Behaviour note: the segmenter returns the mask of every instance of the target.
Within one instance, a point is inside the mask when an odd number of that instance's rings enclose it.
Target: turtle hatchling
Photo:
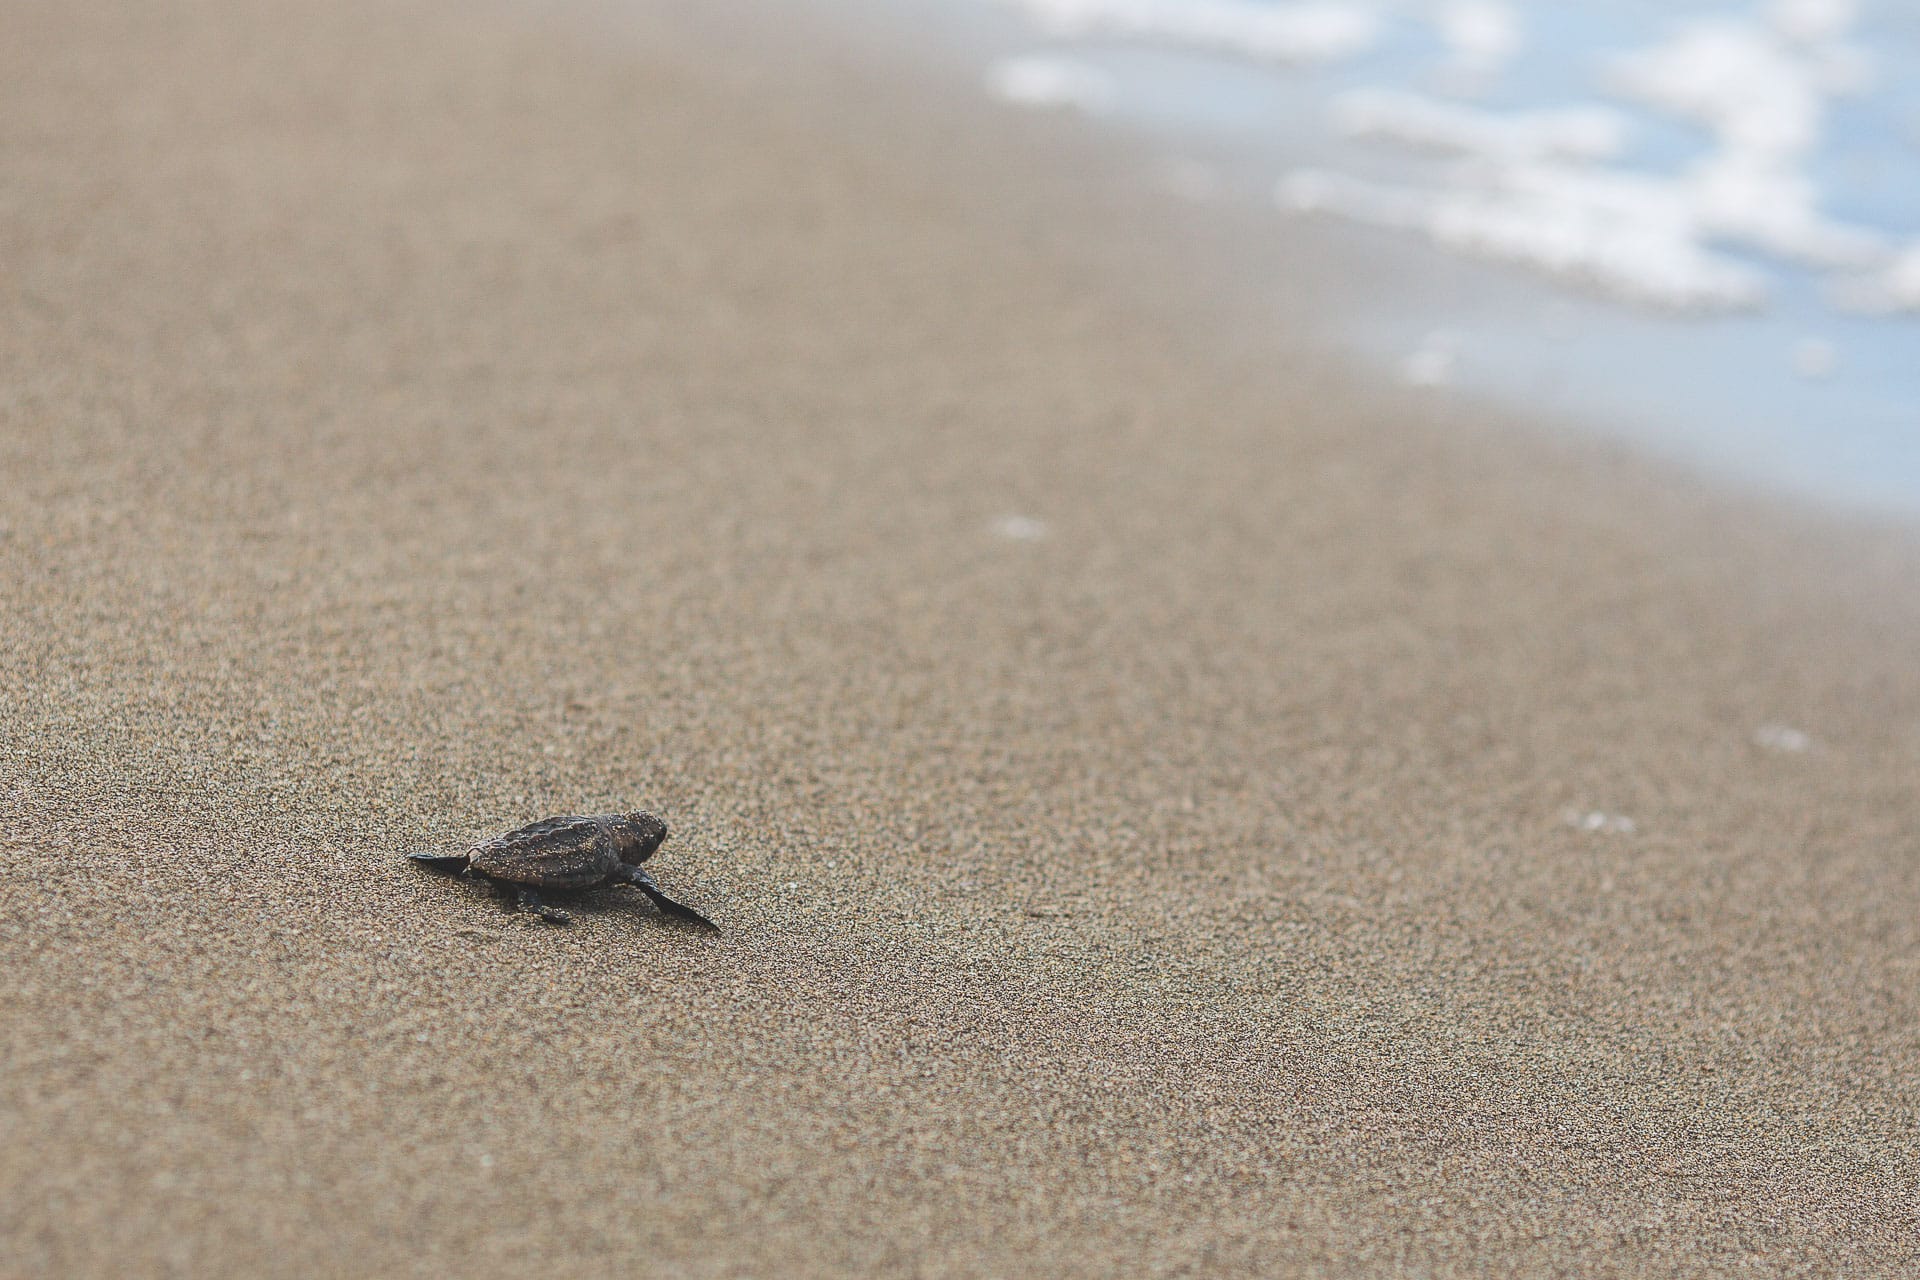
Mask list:
[[[571,919],[566,912],[547,903],[547,896],[568,896],[620,884],[632,885],[646,895],[664,914],[717,933],[719,927],[696,910],[669,897],[642,865],[667,838],[668,828],[660,818],[646,811],[622,814],[551,817],[477,844],[460,855],[409,854],[409,859],[437,873],[486,882],[507,898],[510,910],[533,910],[550,923],[565,924]]]

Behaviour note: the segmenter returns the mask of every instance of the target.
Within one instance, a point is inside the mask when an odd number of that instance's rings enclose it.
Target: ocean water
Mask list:
[[[1391,242],[1444,264],[1341,338],[1405,380],[1443,395],[1465,386],[1560,411],[1671,457],[1768,488],[1904,519],[1920,517],[1920,0],[1569,0],[1547,7],[1496,0],[952,0],[996,14],[1015,47],[980,68],[982,92],[1006,110],[1080,113],[1100,128],[1135,131],[1162,157],[1154,179],[1193,203],[1255,199],[1270,207],[1278,235],[1294,219],[1331,220],[1361,247]]]

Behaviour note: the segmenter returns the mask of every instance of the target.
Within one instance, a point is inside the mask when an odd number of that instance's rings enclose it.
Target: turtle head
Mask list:
[[[636,811],[622,816],[615,829],[621,861],[628,864],[638,864],[650,857],[667,838],[668,827],[659,817],[644,811]]]

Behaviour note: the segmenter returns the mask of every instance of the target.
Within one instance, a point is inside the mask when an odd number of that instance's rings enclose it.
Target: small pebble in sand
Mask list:
[[[1570,825],[1584,831],[1620,834],[1633,834],[1637,828],[1633,820],[1625,816],[1597,811],[1584,811],[1576,809],[1569,809],[1563,812],[1564,820]]]
[[[1046,537],[1049,528],[1044,521],[1031,517],[1019,515],[1007,515],[996,520],[992,526],[993,532],[1002,537],[1017,541],[1036,541]]]
[[[1805,732],[1786,725],[1774,723],[1761,726],[1754,734],[1755,743],[1767,749],[1787,753],[1802,753],[1808,750],[1811,744],[1811,737]]]

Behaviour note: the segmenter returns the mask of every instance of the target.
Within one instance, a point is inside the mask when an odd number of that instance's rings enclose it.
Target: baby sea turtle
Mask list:
[[[634,885],[665,914],[718,933],[718,927],[697,911],[668,897],[641,864],[667,839],[668,828],[660,818],[643,810],[625,814],[551,817],[478,844],[460,855],[409,854],[410,860],[439,873],[488,882],[508,899],[510,910],[530,909],[555,925],[569,922],[569,914],[544,902],[545,894],[569,895],[619,884]]]

